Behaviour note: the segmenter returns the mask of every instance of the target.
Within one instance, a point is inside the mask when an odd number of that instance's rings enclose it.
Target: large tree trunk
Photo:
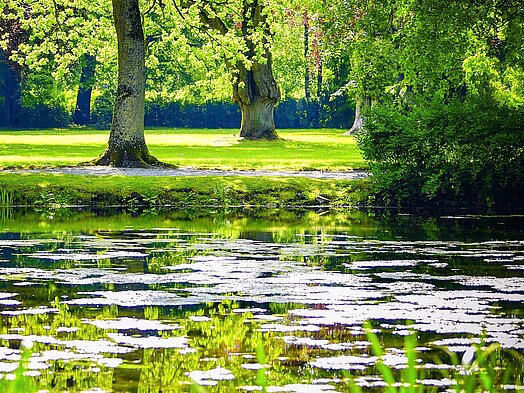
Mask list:
[[[147,167],[160,164],[158,160],[151,156],[147,148],[144,136],[145,69],[145,42],[138,0],[112,0],[114,21],[118,40],[118,87],[114,106],[111,130],[107,149],[93,164],[98,165],[109,165],[119,167]]]
[[[365,96],[362,98],[357,100],[354,122],[352,128],[343,135],[349,136],[353,135],[363,130],[364,122],[364,118],[362,114],[362,110],[370,109],[372,106],[372,100],[370,96]]]
[[[258,140],[263,139],[270,140],[279,139],[275,129],[274,114],[274,108],[280,97],[280,91],[274,78],[271,66],[271,61],[269,58],[265,64],[254,62],[249,70],[243,63],[238,63],[236,77],[233,86],[233,98],[234,102],[238,103],[241,109],[242,117],[240,136],[246,139],[253,140]]]
[[[96,58],[91,55],[84,55],[82,61],[82,66],[79,89],[78,89],[76,105],[73,117],[73,122],[78,125],[86,125],[91,124],[91,96],[94,83],[94,79],[96,64]]]

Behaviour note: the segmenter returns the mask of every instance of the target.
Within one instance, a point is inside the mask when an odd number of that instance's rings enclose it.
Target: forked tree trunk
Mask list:
[[[354,121],[353,125],[349,131],[343,134],[347,136],[353,135],[363,130],[364,122],[364,118],[362,112],[364,110],[372,108],[372,99],[368,96],[363,96],[365,97],[357,100]]]
[[[91,55],[84,55],[82,61],[82,67],[80,79],[80,83],[77,94],[77,98],[75,110],[73,117],[73,122],[78,125],[86,125],[91,124],[91,100],[96,64],[96,58]]]
[[[270,140],[279,139],[275,129],[274,114],[274,108],[280,97],[280,91],[274,78],[271,66],[271,61],[269,58],[265,64],[254,62],[251,69],[247,69],[243,63],[237,63],[237,69],[236,78],[233,85],[233,98],[234,102],[238,103],[241,109],[242,117],[240,136],[246,139],[253,140],[258,140],[263,139]]]
[[[149,154],[144,137],[145,68],[145,42],[138,0],[112,0],[114,21],[118,40],[118,86],[115,101],[110,135],[108,145],[105,151],[93,164],[98,165],[109,165],[119,167],[147,167],[160,164],[158,160]]]

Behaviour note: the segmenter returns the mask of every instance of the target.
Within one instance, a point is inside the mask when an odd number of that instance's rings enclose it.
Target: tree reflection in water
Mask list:
[[[484,330],[488,342],[499,342],[504,349],[497,363],[510,370],[509,381],[522,379],[521,358],[507,355],[506,349],[522,353],[523,291],[522,265],[524,258],[522,217],[421,219],[403,216],[384,219],[359,212],[336,212],[322,216],[311,212],[260,213],[252,217],[239,211],[202,217],[176,212],[161,215],[104,217],[86,213],[54,215],[52,220],[17,211],[2,223],[0,234],[1,321],[0,330],[0,373],[10,373],[17,365],[21,340],[34,342],[28,367],[40,388],[55,391],[187,392],[195,381],[210,391],[256,390],[262,383],[288,391],[347,391],[347,370],[357,383],[380,391],[375,360],[362,324],[371,319],[396,376],[405,363],[404,341],[408,319],[419,332],[419,359],[426,383],[445,391],[446,373],[457,371],[448,353],[463,354]],[[502,382],[501,368],[496,368],[495,382]]]

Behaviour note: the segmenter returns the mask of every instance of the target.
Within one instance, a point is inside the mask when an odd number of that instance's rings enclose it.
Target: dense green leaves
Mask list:
[[[480,205],[496,204],[494,195],[512,182],[503,173],[514,173],[512,189],[517,190],[520,179],[521,114],[524,103],[524,7],[520,0],[454,0],[443,2],[428,0],[334,0],[327,2],[284,0],[236,0],[223,3],[213,0],[145,1],[141,3],[147,43],[147,105],[161,113],[173,105],[182,108],[207,102],[229,101],[234,92],[238,103],[253,93],[241,77],[255,65],[270,64],[280,91],[274,90],[272,97],[293,98],[282,103],[282,114],[294,113],[303,125],[328,123],[338,116],[337,125],[348,126],[355,102],[362,109],[373,105],[361,143],[372,166],[384,176],[376,175],[377,187],[399,203],[403,200],[463,200],[463,190],[469,187],[484,187],[478,195]],[[3,0],[0,43],[5,61],[17,64],[21,77],[18,92],[26,106],[45,105],[71,111],[80,77],[80,59],[87,54],[96,54],[97,62],[93,98],[99,120],[108,117],[116,86],[116,48],[109,4],[74,0],[57,0],[53,2]],[[292,124],[285,115],[280,124]]]
[[[404,206],[465,207],[471,210],[500,209],[511,207],[523,206],[524,176],[524,128],[521,120],[524,114],[522,109],[516,110],[489,100],[477,100],[466,103],[454,102],[450,104],[432,103],[402,114],[390,106],[377,108],[370,113],[366,125],[366,133],[360,135],[360,142],[365,158],[371,162],[376,197],[378,201],[388,204]]]
[[[389,35],[383,34],[373,43],[383,50],[388,46],[379,42],[387,38],[391,50],[388,63],[378,61],[378,48],[374,49],[375,61],[366,63],[366,51],[354,49],[352,61],[353,71],[366,80],[372,79],[377,87],[373,110],[367,112],[365,132],[360,135],[360,144],[374,171],[375,197],[383,202],[403,206],[458,206],[473,209],[494,209],[522,206],[524,130],[522,126],[524,96],[523,84],[522,42],[524,35],[524,8],[519,2],[490,0],[481,2],[460,0],[446,2],[398,0],[390,2],[392,13]],[[382,72],[373,74],[361,67],[360,63],[377,67]],[[383,69],[390,69],[390,85],[381,91],[380,82],[389,79]],[[366,34],[373,34],[376,23],[364,26]]]

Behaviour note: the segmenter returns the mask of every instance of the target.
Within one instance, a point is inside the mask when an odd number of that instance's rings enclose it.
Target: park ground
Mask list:
[[[181,207],[194,206],[275,206],[286,207],[319,205],[350,206],[361,204],[365,197],[366,180],[330,179],[315,179],[291,176],[279,176],[277,171],[295,172],[312,171],[348,172],[367,168],[354,138],[345,136],[340,129],[281,130],[279,141],[246,141],[239,139],[237,130],[225,129],[154,129],[145,131],[150,152],[163,162],[176,167],[197,170],[216,170],[213,176],[158,176],[152,177],[111,175],[99,176],[53,173],[50,168],[82,165],[98,156],[104,150],[108,136],[107,131],[79,128],[47,130],[16,130],[0,132],[0,204],[5,206],[26,205],[53,206],[86,206],[99,207],[129,205],[150,207],[167,206]],[[268,175],[259,177],[233,176],[221,176],[219,171],[265,171]],[[44,173],[26,172],[35,168],[48,168]]]

